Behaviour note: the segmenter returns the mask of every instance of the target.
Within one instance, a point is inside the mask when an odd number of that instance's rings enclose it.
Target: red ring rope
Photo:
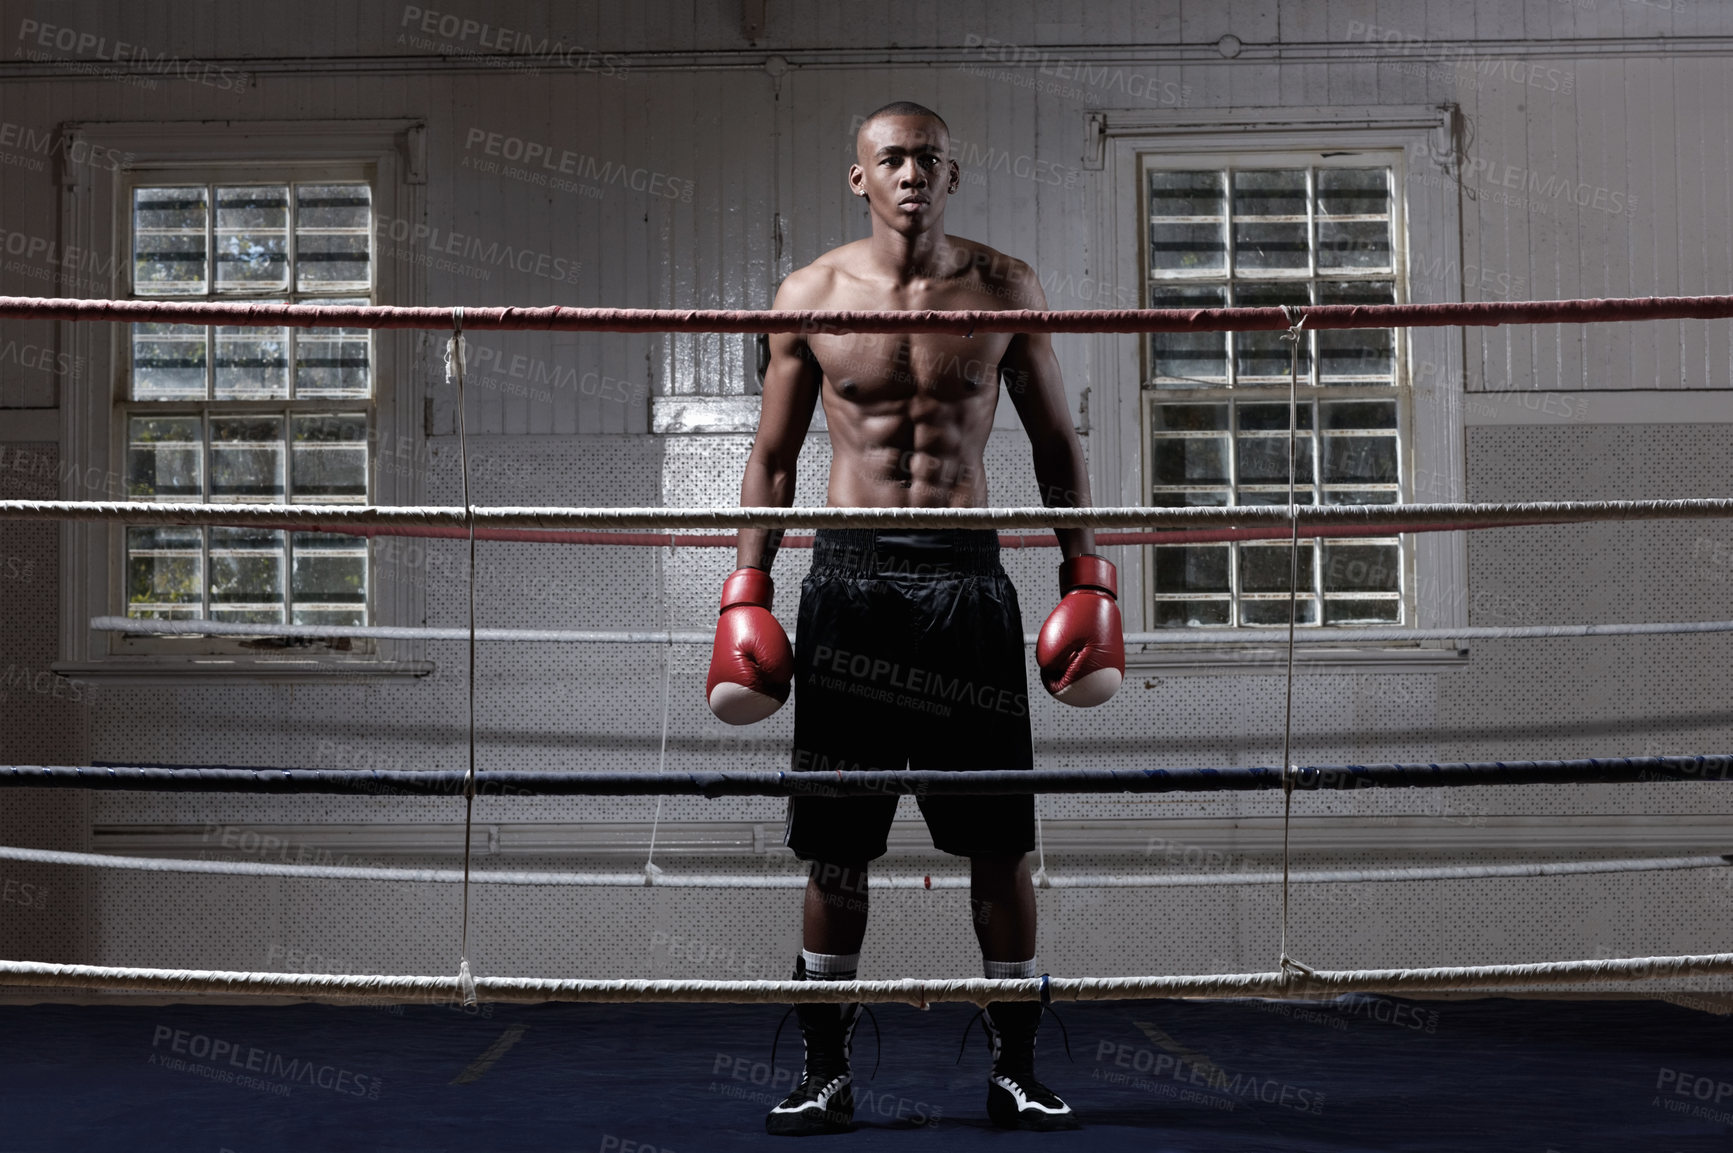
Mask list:
[[[1194,331],[1286,331],[1291,324],[1280,308],[948,311],[824,311],[462,306],[462,325],[467,330],[519,330],[717,333],[795,332],[810,333],[940,333],[1007,332],[1134,333]],[[454,327],[454,307],[311,305],[195,301],[57,299],[0,296],[0,319],[190,323],[259,326],[450,330]],[[1308,329],[1349,329],[1733,318],[1733,295],[1510,302],[1308,306],[1302,309]]]

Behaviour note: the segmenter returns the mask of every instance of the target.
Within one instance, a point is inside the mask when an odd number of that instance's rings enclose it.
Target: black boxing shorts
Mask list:
[[[991,531],[822,530],[816,536],[812,568],[802,585],[795,644],[793,771],[822,773],[840,770],[969,770],[1034,768],[1022,621],[1015,590],[1000,564],[997,535]],[[827,796],[815,779],[815,790],[790,796],[784,841],[801,860],[849,863],[883,856],[898,795]],[[1016,855],[1035,849],[1033,795],[931,795],[916,797],[937,849],[957,856]]]

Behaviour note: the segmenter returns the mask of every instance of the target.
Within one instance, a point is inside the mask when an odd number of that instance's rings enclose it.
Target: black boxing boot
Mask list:
[[[993,1002],[980,1014],[990,1042],[992,1058],[987,1105],[989,1117],[1000,1128],[1040,1131],[1073,1130],[1082,1126],[1067,1104],[1034,1076],[1034,1056],[1036,1033],[1046,1006],[1039,1002]]]
[[[799,1023],[805,1048],[803,1077],[790,1095],[771,1110],[766,1119],[766,1133],[772,1135],[801,1136],[843,1133],[853,1129],[854,1104],[850,1061],[854,1029],[861,1015],[862,1005],[856,1004],[800,1004],[791,1008]],[[807,980],[805,958],[797,959],[793,980]],[[775,1041],[770,1065],[775,1068]]]

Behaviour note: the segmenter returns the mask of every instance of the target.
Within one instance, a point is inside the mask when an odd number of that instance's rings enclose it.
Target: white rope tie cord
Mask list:
[[[1290,545],[1290,582],[1285,657],[1285,688],[1283,712],[1283,737],[1281,766],[1283,799],[1281,888],[1278,969],[1285,973],[1295,970],[1311,971],[1288,955],[1291,818],[1295,766],[1292,759],[1292,734],[1296,627],[1297,623],[1299,512],[1296,490],[1298,408],[1297,401],[1299,351],[1305,317],[1289,305],[1281,305],[1290,327],[1281,338],[1290,345],[1290,371],[1287,506],[1291,526]]]
[[[456,384],[461,488],[467,533],[468,563],[466,571],[467,603],[467,758],[464,782],[465,814],[464,818],[459,982],[464,1004],[476,1004],[476,993],[468,957],[470,910],[470,880],[476,771],[475,697],[476,693],[476,530],[474,506],[470,496],[467,454],[465,379],[465,343],[462,331],[463,309],[453,309],[453,333],[448,343],[446,361],[447,381]]]
[[[473,979],[477,999],[511,1003],[585,1002],[782,1004],[867,1002],[921,1005],[940,1002],[1041,1001],[1094,1001],[1186,997],[1285,997],[1361,993],[1401,994],[1733,976],[1733,953],[1431,968],[1257,973],[1172,976],[858,981],[595,980],[481,976]],[[329,1000],[407,1001],[452,1000],[464,993],[456,977],[248,972],[117,967],[0,960],[0,985],[177,994],[220,994]]]

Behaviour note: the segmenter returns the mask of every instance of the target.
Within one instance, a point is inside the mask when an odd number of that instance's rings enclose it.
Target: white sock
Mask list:
[[[1011,962],[983,960],[985,975],[989,979],[1029,979],[1037,976],[1036,959],[1032,957],[1028,960]]]
[[[807,980],[826,980],[851,981],[857,977],[860,953],[841,955],[810,952],[803,948],[800,954],[804,960]]]

